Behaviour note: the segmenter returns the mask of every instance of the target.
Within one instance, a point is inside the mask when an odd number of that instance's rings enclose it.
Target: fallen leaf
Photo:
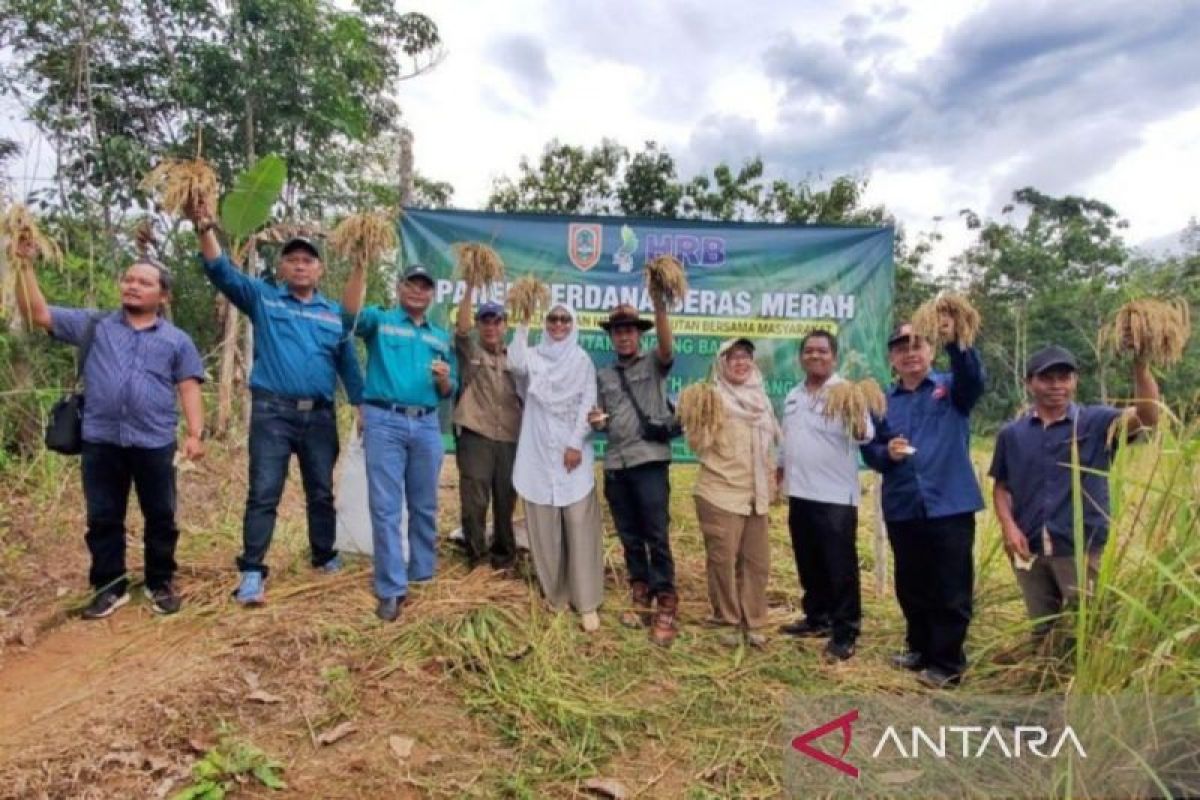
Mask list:
[[[357,730],[356,726],[351,722],[347,721],[342,723],[331,729],[320,734],[317,738],[317,743],[323,745],[331,745],[353,733]]]
[[[247,671],[242,673],[243,680],[252,691],[259,688],[260,679],[258,673]]]
[[[22,645],[26,647],[32,647],[36,641],[37,637],[37,631],[32,627],[24,627],[19,636],[19,640]]]
[[[68,587],[63,586],[59,586],[56,590],[56,598],[60,599],[65,596],[71,591]]]
[[[581,787],[586,791],[616,800],[625,800],[629,797],[628,792],[624,785],[618,781],[611,779],[592,778],[584,781]]]
[[[197,754],[205,754],[215,746],[213,742],[197,737],[192,737],[187,740],[187,746]]]
[[[878,774],[875,777],[882,783],[896,785],[908,783],[920,777],[924,773],[920,770],[898,770]]]
[[[247,700],[264,704],[278,704],[284,702],[282,697],[277,696],[260,689],[250,693],[246,697]]]
[[[394,735],[389,737],[389,746],[392,752],[401,760],[406,760],[410,757],[415,744],[415,740],[409,737]]]

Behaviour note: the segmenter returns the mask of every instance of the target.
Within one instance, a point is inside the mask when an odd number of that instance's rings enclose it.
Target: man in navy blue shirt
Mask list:
[[[334,400],[339,377],[353,406],[361,403],[362,375],[351,338],[342,332],[341,307],[317,291],[323,269],[318,248],[310,239],[294,237],[283,245],[278,271],[280,285],[249,277],[234,267],[222,251],[208,208],[194,208],[190,212],[199,240],[204,271],[216,287],[254,323],[254,365],[249,380],[252,398],[249,444],[249,487],[243,525],[243,552],[236,562],[241,576],[235,598],[244,606],[264,603],[264,581],[269,571],[265,562],[292,453],[298,458],[306,499],[311,565],[325,572],[336,572],[342,565],[334,547],[336,522],[333,498],[333,470],[339,451]]]
[[[1033,354],[1026,364],[1026,386],[1034,404],[1031,410],[1004,426],[998,435],[989,475],[994,479],[994,507],[1030,618],[1034,621],[1034,644],[1040,644],[1051,630],[1055,619],[1077,600],[1080,580],[1075,556],[1078,543],[1085,549],[1087,584],[1092,585],[1109,531],[1109,487],[1106,473],[1122,432],[1112,426],[1124,424],[1126,438],[1158,423],[1159,390],[1145,360],[1135,360],[1133,368],[1135,399],[1133,407],[1123,410],[1104,405],[1075,404],[1078,364],[1071,351],[1052,345]],[[1075,528],[1073,478],[1076,455],[1080,474],[1082,523],[1078,540]]]
[[[60,341],[80,347],[90,338],[92,344],[83,367],[84,394],[81,474],[87,512],[86,542],[92,558],[88,577],[95,594],[82,615],[87,619],[103,619],[128,602],[125,521],[130,487],[135,488],[144,519],[145,593],[154,612],[168,614],[178,611],[182,603],[173,583],[177,540],[175,464],[177,428],[176,393],[188,426],[181,454],[187,459],[201,458],[203,415],[200,385],[204,378],[204,368],[192,339],[160,315],[171,291],[171,274],[159,263],[139,258],[120,277],[121,309],[113,312],[48,306],[31,267],[19,273],[18,308],[26,321],[44,329]]]
[[[866,463],[883,475],[882,506],[894,557],[896,595],[906,620],[907,649],[893,657],[894,665],[917,672],[921,683],[937,688],[957,685],[966,666],[964,644],[972,614],[974,514],[984,506],[969,454],[970,413],[984,391],[985,375],[978,350],[955,343],[954,323],[946,316],[941,332],[951,367],[948,373],[932,371],[933,345],[915,333],[907,322],[897,327],[888,341],[889,361],[898,379],[888,391],[886,417],[877,424],[875,439],[861,448]]]

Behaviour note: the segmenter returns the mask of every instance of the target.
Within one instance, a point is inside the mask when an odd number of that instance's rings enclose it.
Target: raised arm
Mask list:
[[[343,292],[342,305],[344,313],[350,315],[357,315],[363,306],[366,288],[365,265],[357,262],[352,268]]]
[[[654,307],[655,329],[657,336],[657,354],[660,364],[670,364],[673,359],[673,336],[667,307],[662,298],[656,295],[652,295],[652,302]]]
[[[1158,421],[1160,410],[1160,392],[1157,383],[1150,370],[1148,362],[1143,359],[1136,359],[1133,368],[1133,376],[1135,392],[1134,405],[1136,416],[1128,422],[1128,433],[1132,434],[1144,428],[1154,427]]]
[[[964,414],[969,414],[983,394],[985,386],[985,373],[981,357],[976,347],[962,348],[951,342],[946,349],[950,359],[951,371],[951,384],[950,391],[951,399],[956,408]]]
[[[465,336],[469,334],[472,327],[473,289],[475,289],[469,280],[466,282],[464,294],[462,299],[458,306],[455,321],[455,333],[460,336]]]
[[[507,353],[507,362],[511,371],[518,376],[527,376],[529,368],[529,347],[528,343],[529,331],[529,324],[517,324],[513,338]]]
[[[40,288],[31,262],[25,261],[25,265],[18,270],[16,276],[16,291],[18,311],[28,325],[39,327],[47,331],[51,330],[53,324],[50,309]]]
[[[347,333],[339,343],[336,353],[336,369],[347,395],[348,401],[353,407],[361,404],[364,385],[364,380],[352,337]]]

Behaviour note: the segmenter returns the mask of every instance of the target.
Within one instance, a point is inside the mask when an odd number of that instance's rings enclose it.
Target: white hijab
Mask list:
[[[591,359],[578,344],[579,335],[576,315],[573,308],[560,304],[552,307],[547,313],[564,312],[572,319],[572,326],[568,335],[557,341],[550,338],[547,328],[544,323],[541,339],[533,351],[534,357],[530,361],[528,394],[533,397],[552,414],[568,421],[572,421],[579,411],[578,406],[583,394],[583,377],[587,374],[586,365]]]

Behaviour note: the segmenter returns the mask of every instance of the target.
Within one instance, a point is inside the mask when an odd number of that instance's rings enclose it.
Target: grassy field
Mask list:
[[[417,589],[400,625],[383,625],[372,616],[368,563],[356,561],[338,577],[318,577],[307,566],[302,503],[295,475],[289,485],[270,561],[274,570],[266,609],[246,612],[230,602],[244,493],[244,452],[214,447],[202,468],[181,474],[181,583],[188,605],[174,618],[155,618],[140,601],[101,623],[84,623],[70,614],[83,603],[86,568],[76,464],[51,456],[11,467],[4,480],[0,538],[0,797],[221,796],[200,790],[222,786],[239,796],[268,796],[281,780],[296,797],[581,797],[589,780],[617,780],[630,796],[702,798],[781,797],[785,708],[797,695],[919,692],[910,675],[887,667],[887,656],[902,645],[903,625],[888,583],[878,591],[874,575],[874,480],[867,477],[860,532],[865,621],[858,655],[846,664],[828,665],[820,657],[820,644],[773,637],[765,651],[729,649],[699,623],[706,613],[702,546],[690,495],[694,466],[673,467],[672,536],[678,567],[683,629],[673,649],[662,651],[616,621],[625,604],[620,546],[606,531],[607,594],[598,635],[583,634],[574,616],[546,612],[527,567],[523,579],[505,579],[485,570],[468,573],[455,548],[445,544],[437,581]],[[1200,590],[1195,437],[1179,425],[1123,456],[1114,471],[1118,535],[1105,553],[1100,590],[1071,623],[1084,646],[1069,658],[1006,658],[1027,636],[1024,612],[991,514],[978,517],[976,614],[968,647],[972,665],[962,693],[1019,694],[1046,690],[1192,692],[1200,683]],[[796,614],[798,589],[781,505],[772,514],[771,618],[780,624]],[[450,458],[443,473],[442,531],[457,527],[455,472]],[[974,453],[981,474],[990,456],[985,441]]]

